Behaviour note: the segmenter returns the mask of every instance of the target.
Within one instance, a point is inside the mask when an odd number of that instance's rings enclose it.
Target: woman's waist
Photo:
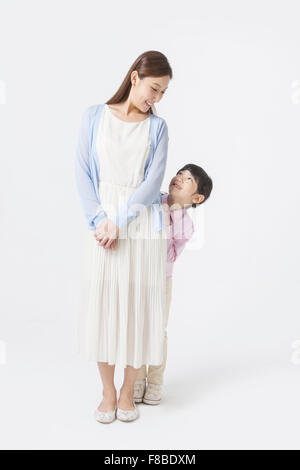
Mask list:
[[[125,203],[126,203],[131,196],[135,191],[138,186],[133,186],[126,184],[122,184],[110,181],[104,180],[99,180],[99,194],[102,205],[106,208],[109,206],[111,207],[119,208]]]
[[[100,179],[99,182],[99,187],[103,187],[106,186],[117,189],[132,190],[134,190],[139,187],[140,183],[134,185],[120,182],[116,182],[105,180]]]

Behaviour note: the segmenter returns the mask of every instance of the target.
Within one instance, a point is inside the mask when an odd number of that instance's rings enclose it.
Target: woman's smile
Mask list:
[[[151,108],[149,107],[152,106],[152,103],[151,103],[147,101],[145,101],[147,108]]]

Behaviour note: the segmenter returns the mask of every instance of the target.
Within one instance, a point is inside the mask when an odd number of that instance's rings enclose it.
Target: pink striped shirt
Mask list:
[[[193,234],[194,230],[194,226],[193,222],[191,218],[188,214],[186,208],[170,211],[167,203],[168,193],[162,193],[162,203],[166,203],[166,208],[170,216],[170,225],[166,227],[168,240],[167,245],[167,268],[166,270],[167,274],[166,279],[168,280],[172,278],[173,270],[174,263],[183,250],[186,244]]]

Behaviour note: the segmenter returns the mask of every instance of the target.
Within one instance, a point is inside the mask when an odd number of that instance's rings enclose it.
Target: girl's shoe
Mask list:
[[[156,405],[160,404],[162,395],[162,385],[160,384],[147,383],[147,386],[145,394],[143,398],[143,403],[152,405]]]
[[[109,423],[113,422],[116,418],[116,413],[117,407],[114,408],[116,409],[106,412],[100,411],[97,409],[95,410],[94,415],[95,419],[99,422],[104,423]]]
[[[146,380],[136,380],[134,386],[134,394],[133,398],[136,403],[140,403],[142,402],[146,387]]]
[[[123,410],[118,407],[116,415],[119,420],[128,422],[137,419],[139,415],[139,413],[135,404],[134,399],[133,402],[134,410]]]

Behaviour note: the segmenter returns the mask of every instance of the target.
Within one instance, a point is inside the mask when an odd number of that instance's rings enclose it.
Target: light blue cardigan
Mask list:
[[[162,197],[160,190],[165,172],[167,159],[169,135],[168,134],[168,127],[164,119],[154,114],[150,114],[150,137],[151,141],[149,153],[146,161],[143,180],[120,209],[119,213],[112,219],[117,226],[121,228],[132,220],[137,217],[140,211],[135,205],[140,204],[147,207],[151,205],[154,230],[159,231],[166,226],[161,205]],[[99,192],[99,175],[100,171],[99,164],[99,157],[96,150],[96,138],[102,111],[105,104],[98,104],[88,107],[84,112],[81,121],[78,139],[75,162],[75,177],[80,199],[89,228],[95,230],[97,225],[103,220],[108,218],[101,204]]]

